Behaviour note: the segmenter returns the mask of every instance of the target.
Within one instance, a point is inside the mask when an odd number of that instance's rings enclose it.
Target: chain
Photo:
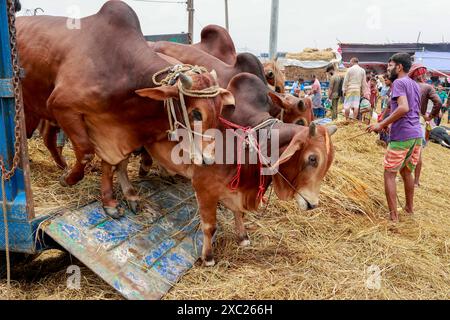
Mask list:
[[[14,132],[15,138],[13,163],[11,169],[7,171],[3,158],[0,156],[0,164],[2,175],[5,181],[7,181],[11,179],[19,165],[20,159],[21,128],[21,123],[20,118],[22,110],[21,90],[20,83],[20,68],[18,58],[18,54],[16,37],[15,18],[15,9],[14,0],[7,0],[8,10],[9,28],[11,52],[12,65],[13,69],[13,82],[15,105],[15,114],[14,121],[15,125]]]
[[[2,205],[5,233],[5,248],[7,267],[7,298],[10,299],[11,277],[10,255],[9,248],[9,232],[7,214],[7,200],[5,186],[5,182],[11,179],[19,165],[20,159],[21,127],[20,118],[22,110],[22,106],[20,80],[20,68],[18,60],[18,54],[16,37],[15,18],[15,5],[14,0],[7,0],[9,28],[11,56],[13,71],[13,82],[15,105],[15,114],[14,121],[15,125],[14,132],[15,137],[13,163],[11,169],[7,171],[3,158],[0,156],[1,182]]]

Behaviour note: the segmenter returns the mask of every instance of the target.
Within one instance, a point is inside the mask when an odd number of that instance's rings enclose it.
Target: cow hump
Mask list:
[[[107,1],[102,7],[98,13],[98,15],[108,20],[109,24],[119,27],[130,28],[130,27],[137,30],[142,33],[138,16],[132,8],[127,4],[121,1]]]

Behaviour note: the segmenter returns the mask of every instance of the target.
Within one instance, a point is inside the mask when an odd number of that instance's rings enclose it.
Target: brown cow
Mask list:
[[[219,85],[224,88],[227,87],[232,77],[242,72],[252,73],[266,83],[266,76],[264,73],[264,68],[258,59],[254,55],[247,53],[238,55],[238,57],[235,65],[229,65],[208,53],[192,46],[163,41],[158,43],[148,42],[149,46],[159,53],[167,57],[172,57],[184,63],[193,64],[201,64],[210,70],[217,71]],[[303,99],[305,108],[301,106],[301,102],[294,97],[288,97],[284,99],[276,99],[270,112],[272,116],[280,118],[283,113],[285,116],[282,120],[288,123],[294,123],[308,125],[312,120],[311,100]],[[147,175],[153,163],[151,157],[144,151],[141,157],[141,163],[139,171],[140,176]]]
[[[271,116],[275,117],[281,120],[286,123],[294,123],[299,125],[308,126],[313,120],[312,101],[309,97],[303,98],[298,98],[289,94],[285,94],[283,95],[274,95],[274,106],[270,112]],[[282,106],[281,108],[278,106]]]
[[[64,185],[72,185],[83,179],[85,166],[97,154],[103,161],[103,167],[121,165],[133,150],[167,138],[168,124],[164,101],[185,95],[186,107],[190,119],[184,126],[191,126],[194,120],[202,121],[204,130],[217,127],[217,117],[223,104],[234,104],[234,99],[230,93],[217,87],[213,76],[197,68],[181,75],[168,85],[157,87],[152,78],[157,72],[173,67],[150,48],[143,37],[137,15],[128,5],[120,1],[107,1],[98,13],[80,20],[81,29],[69,29],[66,24],[67,18],[45,16],[23,17],[17,19],[19,51],[22,65],[26,71],[26,77],[23,81],[23,92],[27,131],[33,131],[41,119],[57,122],[71,140],[76,156],[76,163],[69,173],[62,176],[61,181]],[[112,196],[112,170],[106,170],[102,178],[102,196],[111,200],[105,204],[107,213],[114,217],[118,217],[117,203]],[[214,89],[217,95],[213,98],[192,97],[187,95],[188,90],[200,91],[204,89]],[[126,199],[134,204],[137,199],[136,194],[130,193],[128,184],[122,184]],[[180,104],[176,101],[176,109],[180,112]]]
[[[170,158],[172,151],[176,146],[176,142],[162,141],[151,145],[147,149],[150,153],[169,173],[181,175],[191,179],[197,197],[204,236],[202,255],[205,265],[209,266],[214,265],[214,261],[211,241],[216,229],[216,212],[219,201],[234,212],[238,239],[241,245],[249,245],[249,239],[243,223],[243,216],[245,212],[257,210],[260,204],[258,196],[261,188],[259,171],[260,167],[256,164],[243,164],[241,168],[240,183],[235,191],[228,188],[228,183],[235,177],[238,167],[236,160],[236,149],[226,150],[224,154],[233,153],[235,161],[231,164],[215,164],[208,166],[196,166],[188,164],[175,164]],[[314,122],[308,127],[278,122],[273,122],[273,129],[279,130],[279,150],[271,150],[282,154],[274,166],[278,168],[278,173],[273,176],[266,176],[262,186],[264,192],[272,182],[276,195],[283,200],[296,199],[301,210],[313,209],[318,206],[320,186],[322,181],[334,158],[334,149],[332,145],[330,135],[335,132],[336,127],[327,128],[320,126],[316,127]],[[271,98],[276,101],[280,97],[275,93],[270,93],[265,83],[252,74],[244,73],[234,76],[227,89],[235,95],[236,107],[228,106],[222,110],[222,117],[231,122],[244,127],[254,127],[271,118],[270,113],[272,106]],[[227,127],[221,126],[223,132]]]
[[[273,90],[279,93],[285,93],[285,83],[286,79],[284,74],[281,70],[279,66],[277,61],[273,60],[271,60],[271,61],[263,63],[264,70],[267,81],[271,88]]]

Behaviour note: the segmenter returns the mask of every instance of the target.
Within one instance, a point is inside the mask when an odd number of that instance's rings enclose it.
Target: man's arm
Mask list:
[[[363,72],[363,76],[361,86],[361,96],[363,96],[368,99],[370,99],[371,98],[366,96],[367,92],[370,92],[370,88],[368,88],[368,84],[366,80],[366,73],[364,69]]]
[[[330,85],[328,91],[328,98],[331,99],[331,97],[334,87],[336,80],[335,82],[335,77],[333,76],[330,80]]]
[[[441,100],[439,96],[437,94],[435,90],[432,86],[430,86],[427,94],[427,98],[433,102],[433,108],[429,116],[430,117],[424,117],[426,121],[429,121],[439,116],[439,113],[442,106],[443,105]]]
[[[397,98],[398,105],[397,109],[393,112],[385,119],[379,123],[371,125],[367,129],[368,132],[378,132],[389,126],[392,123],[398,120],[404,116],[405,114],[409,112],[409,106],[408,101],[406,96],[401,96]]]
[[[345,95],[348,90],[348,84],[349,72],[347,72],[344,78],[343,87],[343,94],[345,97]]]

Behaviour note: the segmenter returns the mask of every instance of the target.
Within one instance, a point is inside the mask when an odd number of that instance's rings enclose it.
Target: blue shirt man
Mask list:
[[[290,94],[295,95],[293,96],[297,96],[299,95],[299,91],[304,91],[305,86],[304,83],[304,79],[300,78],[299,79],[299,80],[295,82],[294,83],[291,89]]]

